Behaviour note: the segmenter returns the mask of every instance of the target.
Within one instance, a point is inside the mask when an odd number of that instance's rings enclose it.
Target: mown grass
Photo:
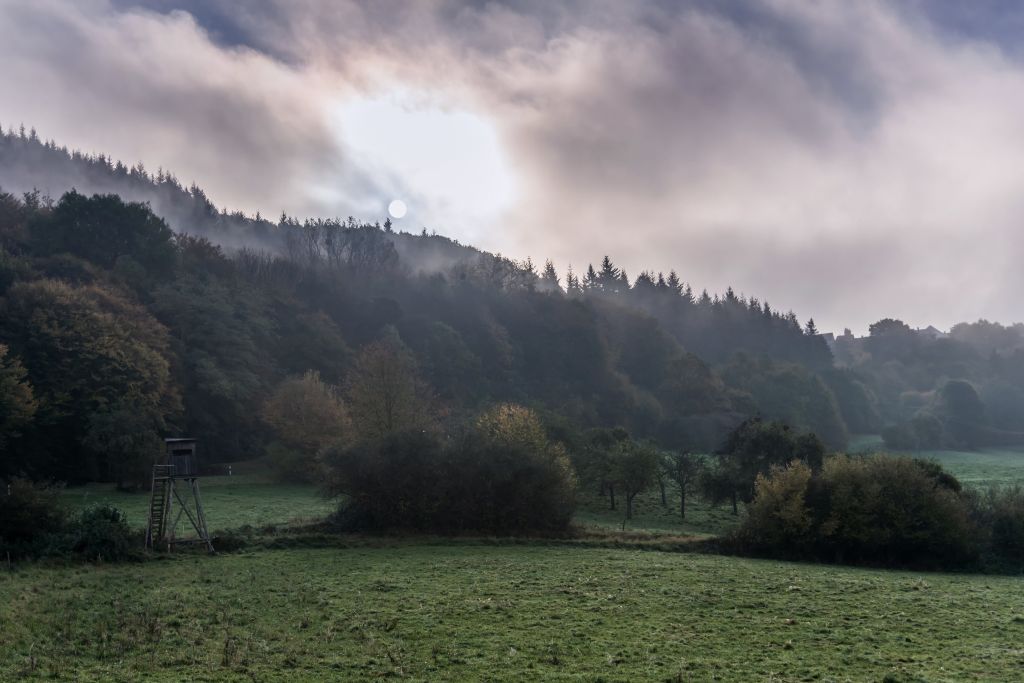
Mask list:
[[[1021,680],[1024,659],[1024,593],[1020,579],[860,570],[699,555],[579,548],[409,544],[372,548],[266,550],[214,557],[187,557],[131,565],[54,568],[34,566],[0,575],[0,680],[37,679],[92,681],[178,680],[217,681],[355,680],[398,678],[410,680],[721,681],[883,681]]]

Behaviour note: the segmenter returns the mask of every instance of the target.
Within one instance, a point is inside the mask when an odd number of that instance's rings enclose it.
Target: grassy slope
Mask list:
[[[380,548],[268,550],[210,558],[184,557],[146,564],[55,569],[32,567],[0,578],[0,681],[21,676],[83,680],[360,680],[401,675],[412,680],[607,680],[879,680],[891,673],[900,681],[1020,680],[1024,665],[1024,592],[1019,579],[859,570],[685,554],[579,548],[403,544]]]

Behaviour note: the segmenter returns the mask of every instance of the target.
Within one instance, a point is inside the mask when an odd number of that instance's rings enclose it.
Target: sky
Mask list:
[[[863,333],[872,321],[893,316],[920,327],[983,318],[1009,323],[1024,319],[1017,298],[1024,281],[1020,260],[1024,240],[1024,90],[1024,8],[1006,0],[880,2],[836,0],[510,0],[503,2],[304,0],[0,0],[0,125],[29,125],[62,144],[170,170],[185,183],[197,182],[218,205],[264,215],[337,216],[381,221],[396,198],[409,208],[395,226],[410,232],[432,230],[494,252],[581,271],[607,254],[630,274],[674,269],[695,288],[721,292],[727,287],[816,320],[820,329]]]

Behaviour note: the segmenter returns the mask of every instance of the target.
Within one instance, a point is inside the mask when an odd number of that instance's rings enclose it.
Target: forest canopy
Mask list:
[[[784,421],[795,429],[817,434],[829,450],[843,450],[851,433],[880,433],[895,448],[971,447],[1024,441],[1024,328],[985,322],[958,325],[948,335],[882,318],[867,337],[830,336],[755,297],[697,290],[676,273],[642,272],[630,278],[609,255],[580,272],[558,273],[550,262],[541,267],[473,249],[438,235],[398,233],[393,226],[341,220],[248,217],[217,210],[198,187],[183,188],[172,175],[65,150],[30,133],[0,133],[0,161],[29,177],[64,178],[101,194],[70,191],[58,199],[0,192],[0,474],[77,481],[104,478],[128,485],[141,478],[161,436],[185,434],[200,439],[206,464],[259,457],[270,447],[306,462],[308,448],[279,427],[291,397],[301,402],[358,384],[372,368],[373,345],[393,344],[423,384],[412,394],[429,394],[431,419],[446,425],[464,424],[489,406],[511,402],[534,409],[548,430],[621,429],[672,451],[714,451],[728,432],[750,417]],[[343,408],[318,406],[324,416],[342,416],[322,434],[349,431],[347,419],[377,408],[356,399]]]

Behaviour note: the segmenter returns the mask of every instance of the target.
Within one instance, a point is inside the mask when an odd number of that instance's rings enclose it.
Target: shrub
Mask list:
[[[992,492],[991,548],[994,553],[1005,558],[1024,565],[1024,490],[1019,486],[998,490]]]
[[[806,497],[812,474],[810,467],[803,462],[794,461],[787,467],[773,467],[769,475],[758,475],[755,486],[755,497],[747,509],[745,532],[760,544],[792,554],[798,552],[801,547],[809,541],[813,523],[812,513],[807,504]]]
[[[864,458],[837,456],[828,459],[819,475],[813,475],[806,466],[797,462],[758,479],[755,497],[737,539],[748,548],[767,554],[812,557],[832,561],[894,565],[961,566],[975,558],[978,550],[965,499],[959,492],[959,483],[936,464],[907,458],[876,455]]]
[[[330,494],[344,497],[336,520],[342,528],[353,530],[411,529],[420,531],[509,533],[565,530],[571,520],[575,504],[576,475],[563,448],[549,443],[535,415],[524,407],[504,405],[487,412],[467,433],[444,444],[434,432],[421,430],[401,431],[346,448],[334,446],[323,453]]]
[[[971,510],[978,534],[984,540],[986,549],[998,561],[1008,562],[1019,568],[1024,567],[1024,488],[1018,485],[1011,487],[993,487],[985,491],[976,493],[970,498]]]
[[[53,486],[35,484],[25,479],[16,478],[5,484],[0,481],[0,554],[21,557],[39,554],[49,541],[49,536],[63,530],[65,515],[59,503],[59,489]]]
[[[73,552],[88,560],[116,561],[130,558],[133,554],[133,548],[137,545],[124,513],[117,508],[108,504],[103,504],[88,508],[80,513],[71,526],[69,533],[71,541],[70,547]]]
[[[283,482],[306,483],[317,480],[316,474],[318,467],[315,455],[289,446],[279,441],[273,441],[266,447],[266,454],[269,465],[276,479]]]
[[[336,520],[343,528],[351,530],[377,530],[395,528],[426,530],[436,523],[437,510],[446,506],[444,501],[452,482],[446,482],[442,470],[445,465],[440,441],[433,433],[416,430],[393,433],[378,439],[362,441],[351,447],[335,446],[325,450],[323,458],[328,474],[327,491],[331,495],[344,497]]]
[[[502,533],[547,531],[554,532],[565,530],[571,521],[575,506],[576,477],[567,454],[561,446],[544,444],[535,450],[520,442],[496,439],[472,430],[450,452],[450,517],[444,520],[448,529],[463,529]]]

